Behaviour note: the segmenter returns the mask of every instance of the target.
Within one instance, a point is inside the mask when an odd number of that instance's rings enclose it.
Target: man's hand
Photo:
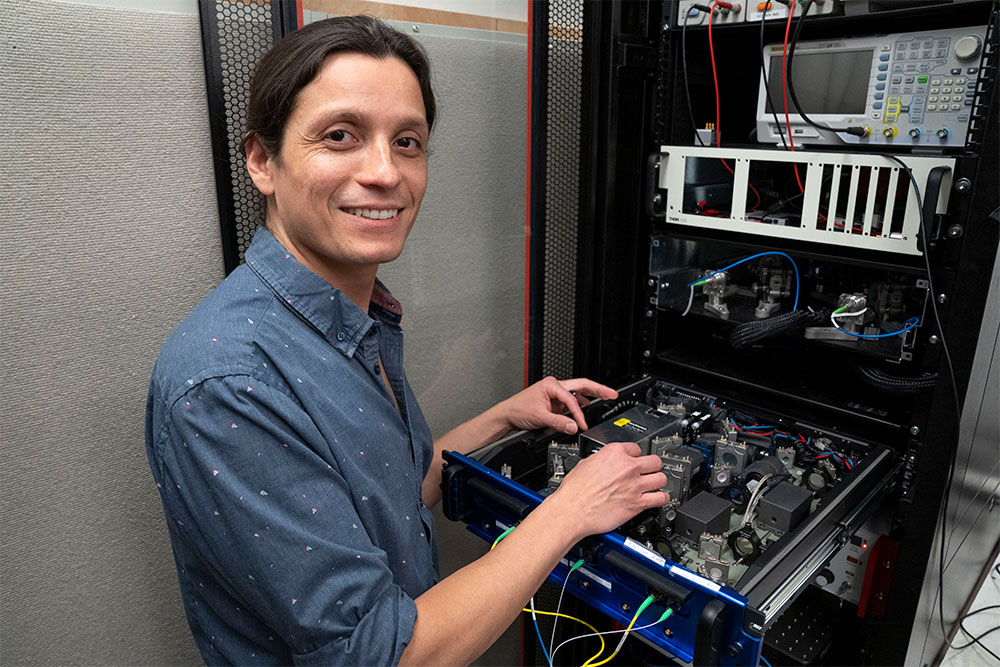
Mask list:
[[[614,389],[584,378],[580,378],[560,381],[548,376],[498,405],[502,415],[511,428],[518,429],[552,428],[561,432],[571,434],[588,429],[581,407],[589,404],[592,399],[616,399],[618,395]],[[563,413],[564,409],[569,411],[568,415]]]
[[[580,537],[614,530],[643,510],[665,505],[670,495],[660,490],[666,486],[667,478],[661,470],[662,462],[658,455],[640,456],[641,450],[636,443],[618,443],[607,444],[601,450],[582,460],[569,472],[550,499],[568,510],[567,519],[578,524]]]

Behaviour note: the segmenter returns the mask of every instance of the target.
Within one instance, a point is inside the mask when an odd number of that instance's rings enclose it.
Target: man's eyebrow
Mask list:
[[[349,109],[340,109],[335,108],[321,112],[315,123],[316,128],[320,128],[330,123],[340,121],[346,121],[361,126],[368,124],[369,119],[364,113]],[[398,120],[396,124],[400,127],[420,129],[426,132],[428,128],[427,123],[425,118],[418,116],[407,116]]]

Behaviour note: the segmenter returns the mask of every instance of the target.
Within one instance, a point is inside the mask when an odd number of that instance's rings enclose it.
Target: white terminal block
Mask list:
[[[774,0],[769,2],[748,2],[746,12],[746,22],[756,22],[762,19],[769,20],[788,19],[788,5]],[[809,17],[815,16],[839,14],[843,11],[842,3],[835,0],[814,0],[809,9]],[[801,5],[801,0],[795,0],[795,5],[792,16],[801,16],[802,12]]]
[[[747,3],[742,0],[731,2],[733,9],[729,10],[717,6],[712,20],[712,26],[742,23],[746,20],[746,11]],[[709,0],[707,2],[695,0],[680,0],[678,8],[678,27],[682,27],[685,21],[685,16],[691,9],[693,5],[698,4],[711,7],[713,3]],[[688,26],[708,26],[708,12],[700,11],[686,18]]]

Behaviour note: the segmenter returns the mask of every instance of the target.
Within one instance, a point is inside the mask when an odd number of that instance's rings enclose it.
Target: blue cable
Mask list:
[[[727,266],[707,276],[702,277],[686,285],[690,287],[696,284],[710,278],[729,269],[751,260],[764,256],[771,255],[779,255],[788,259],[791,263],[793,267],[795,276],[795,296],[792,311],[797,310],[799,295],[799,271],[796,263],[793,258],[784,252],[776,251],[767,251],[752,255]]]
[[[840,331],[851,336],[868,339],[876,339],[892,337],[899,335],[916,327],[920,321],[918,317],[915,316],[907,320],[904,324],[904,328],[891,333],[883,334],[876,334],[870,335],[853,333],[838,326],[834,323],[834,326]]]
[[[551,665],[552,664],[545,644],[542,638],[539,627],[536,614],[532,614],[534,624],[541,648],[546,659],[546,663]]]
[[[766,667],[771,667],[770,663],[761,655],[760,660]]]

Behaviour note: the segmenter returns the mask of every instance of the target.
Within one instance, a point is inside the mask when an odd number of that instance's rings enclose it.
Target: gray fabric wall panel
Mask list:
[[[162,510],[146,461],[143,440],[144,400],[151,366],[166,334],[223,277],[197,16],[34,1],[0,2],[4,127],[0,139],[0,241],[6,250],[0,285],[3,317],[0,466],[0,519],[4,536],[0,565],[0,618],[4,664],[196,664],[200,661],[184,619]]]

